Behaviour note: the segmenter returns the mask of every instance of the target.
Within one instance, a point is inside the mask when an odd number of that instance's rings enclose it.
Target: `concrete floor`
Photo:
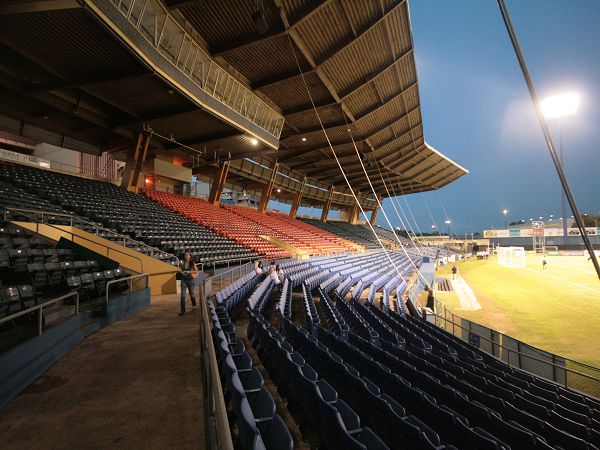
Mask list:
[[[153,296],[151,307],[91,335],[0,411],[0,448],[21,449],[88,449],[179,448],[191,449],[204,448],[202,390],[198,334],[199,324],[199,311],[188,312],[184,317],[178,317],[178,297],[174,295]]]

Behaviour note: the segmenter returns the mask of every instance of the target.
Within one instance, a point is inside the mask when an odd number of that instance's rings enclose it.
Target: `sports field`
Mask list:
[[[481,306],[479,311],[462,311],[455,293],[439,293],[438,298],[455,314],[502,332],[529,344],[571,359],[595,366],[600,368],[600,282],[596,276],[592,264],[582,256],[548,256],[548,268],[542,272],[542,256],[531,253],[526,256],[526,268],[508,268],[500,266],[493,255],[489,260],[472,260],[456,264],[460,274],[472,289]],[[451,264],[438,269],[437,276],[451,278]]]

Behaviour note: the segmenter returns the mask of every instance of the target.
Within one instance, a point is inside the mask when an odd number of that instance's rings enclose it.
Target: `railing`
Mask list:
[[[108,259],[111,251],[127,256],[128,257],[137,260],[140,264],[141,269],[138,273],[144,273],[144,263],[142,259],[136,256],[108,246],[99,242],[87,238],[76,234],[72,232],[46,222],[42,222],[36,218],[22,213],[22,211],[29,211],[27,210],[18,210],[22,216],[28,218],[36,224],[35,232],[39,234],[39,225],[41,224],[57,230],[70,236],[72,242],[75,242],[75,237],[106,249],[106,256]],[[13,211],[18,209],[10,208],[4,208],[4,221],[7,221],[6,213],[7,209]],[[32,211],[35,213],[39,213],[39,211]]]
[[[7,322],[11,321],[19,317],[33,313],[37,311],[38,313],[38,335],[42,335],[43,331],[43,309],[51,305],[53,305],[68,298],[75,297],[75,306],[74,315],[77,315],[79,311],[79,296],[78,292],[71,292],[64,295],[44,302],[21,311],[15,313],[0,319],[0,325]]]
[[[435,324],[453,335],[514,367],[551,381],[570,389],[576,390],[588,395],[600,398],[600,368],[583,363],[539,349],[502,333],[458,316],[447,310],[439,300],[436,304]]]
[[[3,220],[7,222],[7,211],[23,213],[35,214],[40,216],[40,222],[50,225],[50,222],[44,221],[44,217],[48,218],[61,217],[70,219],[70,226],[75,226],[76,223],[95,228],[95,235],[99,236],[100,231],[110,234],[123,242],[122,246],[129,248],[128,243],[136,247],[140,247],[145,249],[146,255],[155,258],[158,256],[162,256],[173,259],[178,267],[180,266],[180,259],[175,255],[161,250],[157,248],[133,239],[128,236],[118,233],[110,229],[100,226],[96,223],[68,214],[48,212],[39,210],[33,210],[7,207],[9,208],[4,208]],[[32,217],[25,215],[25,217]],[[37,221],[39,219],[33,219]]]
[[[194,36],[183,27],[159,0],[109,0],[147,41],[187,78],[204,92],[238,113],[275,138],[279,139],[283,127],[284,117],[214,61]]]
[[[128,282],[128,291],[130,295],[133,291],[133,280],[136,279],[145,278],[145,285],[144,289],[149,287],[149,275],[150,274],[146,273],[139,274],[130,276],[108,281],[106,285],[106,289],[105,302],[108,305],[109,300],[110,286],[119,283],[126,281]]]
[[[233,450],[233,445],[220,377],[214,343],[212,337],[212,329],[207,300],[205,281],[198,285],[198,291],[200,319],[199,335],[201,356],[201,369],[203,384],[204,407],[205,441],[204,448],[211,449]]]
[[[227,285],[232,283],[237,279],[248,273],[253,270],[254,266],[253,262],[247,262],[229,270],[213,276],[208,278],[204,281],[205,287],[205,294],[209,297],[213,295],[213,287],[218,280],[218,291],[222,289]],[[226,280],[229,279],[228,283],[224,285],[224,280]]]

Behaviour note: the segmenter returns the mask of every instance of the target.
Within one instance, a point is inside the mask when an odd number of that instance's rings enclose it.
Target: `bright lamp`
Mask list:
[[[540,106],[545,117],[548,118],[555,118],[567,116],[575,114],[578,108],[580,100],[579,95],[575,93],[566,93],[558,95],[552,96],[546,98],[540,102]]]

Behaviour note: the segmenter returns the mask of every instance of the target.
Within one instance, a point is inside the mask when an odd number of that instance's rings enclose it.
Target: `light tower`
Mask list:
[[[549,119],[558,119],[559,139],[559,144],[560,162],[564,169],[563,139],[562,134],[562,118],[576,114],[579,104],[579,95],[575,93],[564,93],[562,94],[548,97],[540,102],[540,106],[545,117]],[[563,244],[567,245],[567,218],[566,207],[567,202],[565,192],[563,188],[562,193],[562,210]]]

